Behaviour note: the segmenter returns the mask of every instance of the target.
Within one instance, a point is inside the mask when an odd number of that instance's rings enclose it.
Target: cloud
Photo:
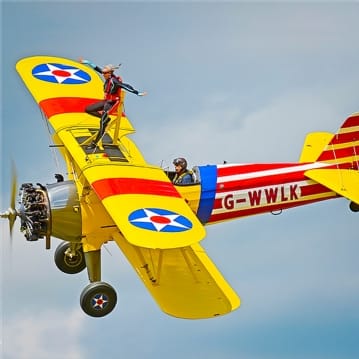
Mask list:
[[[9,320],[4,322],[3,344],[4,354],[4,359],[28,359],[32,358],[41,359],[60,359],[64,358],[71,359],[81,359],[87,357],[80,346],[80,339],[83,329],[83,314],[77,309],[66,313],[49,309],[32,313],[25,313],[22,311],[14,317]]]
[[[315,131],[336,131],[349,114],[356,111],[354,95],[357,89],[351,80],[347,81],[343,80],[329,86],[314,84],[304,87],[296,86],[285,92],[273,94],[261,99],[262,103],[249,110],[247,104],[237,101],[230,93],[213,91],[208,90],[207,96],[200,97],[195,110],[178,112],[171,110],[161,120],[155,119],[140,124],[141,132],[135,135],[134,139],[149,162],[159,164],[163,161],[162,166],[172,168],[172,159],[178,156],[185,156],[192,165],[212,163],[222,163],[224,159],[229,162],[277,162],[282,161],[289,162],[298,160],[300,155],[306,134]],[[155,127],[154,121],[158,122]]]

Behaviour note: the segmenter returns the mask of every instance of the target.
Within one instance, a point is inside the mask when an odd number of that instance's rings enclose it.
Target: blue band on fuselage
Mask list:
[[[201,195],[198,209],[197,216],[201,222],[203,224],[207,223],[211,215],[213,209],[216,191],[217,175],[217,165],[207,165],[205,166],[198,166],[200,174],[201,184]]]

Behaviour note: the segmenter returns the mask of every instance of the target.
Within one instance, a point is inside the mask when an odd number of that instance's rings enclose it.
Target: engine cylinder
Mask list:
[[[81,209],[76,186],[73,181],[63,181],[44,186],[40,184],[36,186],[28,183],[21,186],[20,191],[21,199],[19,213],[21,220],[21,229],[24,233],[26,239],[31,241],[46,237],[53,236],[63,240],[74,242],[75,241],[81,241],[82,229]]]

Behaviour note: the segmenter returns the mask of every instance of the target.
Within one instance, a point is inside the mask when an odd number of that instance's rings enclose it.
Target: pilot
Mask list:
[[[88,150],[96,147],[97,143],[102,137],[105,131],[106,126],[110,120],[110,117],[108,116],[108,112],[113,106],[119,98],[120,90],[123,89],[127,91],[135,94],[139,96],[145,96],[147,92],[140,92],[132,87],[131,85],[122,82],[121,77],[115,75],[114,72],[121,65],[115,66],[111,64],[107,65],[102,68],[94,64],[88,60],[80,59],[80,63],[86,64],[93,68],[96,71],[102,74],[105,80],[104,85],[104,99],[96,102],[87,106],[84,110],[89,114],[95,116],[101,119],[100,125],[100,129],[95,140],[88,146]]]
[[[177,185],[181,185],[190,184],[194,182],[193,172],[187,169],[187,162],[185,158],[183,158],[179,157],[179,158],[174,159],[173,163],[175,167],[175,171],[176,173],[174,178],[173,179],[173,184]]]

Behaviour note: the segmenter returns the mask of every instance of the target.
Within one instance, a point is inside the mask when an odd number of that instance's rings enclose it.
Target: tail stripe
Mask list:
[[[339,130],[337,134],[334,135],[332,139],[326,147],[319,157],[317,161],[332,162],[338,163],[342,163],[346,162],[354,164],[357,169],[358,165],[358,158],[357,154],[359,154],[359,113],[355,113],[346,120],[343,124]]]
[[[341,128],[354,127],[359,125],[359,112],[350,116],[344,123]]]
[[[319,161],[326,161],[324,162],[331,161],[337,159],[342,159],[346,158],[348,162],[351,162],[352,158],[352,157],[356,158],[358,153],[359,155],[359,146],[355,146],[347,148],[348,147],[340,149],[335,149],[324,151],[321,155],[319,159]]]
[[[340,133],[334,136],[329,145],[345,144],[350,143],[350,142],[359,140],[359,130],[357,131],[356,131],[345,133]]]

